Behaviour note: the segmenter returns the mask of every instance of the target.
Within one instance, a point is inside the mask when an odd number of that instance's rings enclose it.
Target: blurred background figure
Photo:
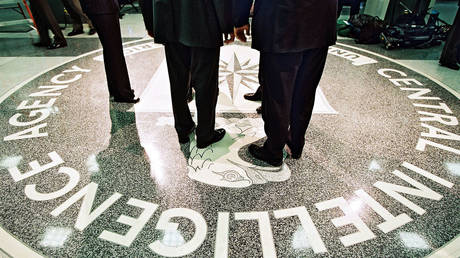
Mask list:
[[[96,30],[103,48],[103,56],[105,69],[109,92],[110,96],[113,97],[115,102],[135,103],[139,102],[139,98],[135,98],[134,92],[131,88],[128,72],[124,56],[121,35],[119,17],[119,5],[117,0],[81,0],[81,5],[84,12],[88,15]]]
[[[72,20],[73,30],[66,35],[68,36],[72,36],[84,33],[83,28],[83,23],[87,23],[90,29],[88,33],[90,35],[96,34],[96,30],[92,24],[90,20],[82,10],[82,8],[79,0],[61,0],[67,11]]]
[[[441,66],[449,67],[450,69],[459,70],[460,68],[458,64],[460,62],[460,8],[457,11],[452,27],[446,42],[443,49],[439,62]],[[460,7],[460,0],[459,1],[458,6]]]
[[[337,13],[337,17],[339,17],[342,11],[344,5],[346,5],[350,6],[350,17],[356,14],[359,14],[361,0],[338,0],[338,6]]]
[[[30,7],[35,20],[40,39],[41,40],[33,45],[40,47],[46,47],[49,49],[53,49],[65,47],[67,46],[67,43],[57,21],[47,0],[30,0]],[[50,29],[54,35],[54,41],[52,42],[49,35],[48,29]]]

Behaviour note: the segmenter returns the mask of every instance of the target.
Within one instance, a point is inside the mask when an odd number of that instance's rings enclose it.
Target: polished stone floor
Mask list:
[[[225,45],[221,51],[219,82],[220,93],[217,108],[217,126],[227,129],[226,138],[206,149],[197,149],[193,134],[190,143],[180,145],[174,130],[169,91],[169,83],[163,48],[145,36],[139,15],[127,14],[122,21],[126,57],[133,88],[142,101],[135,105],[110,103],[98,44],[95,36],[82,36],[69,40],[70,46],[57,52],[35,49],[27,44],[30,36],[0,39],[23,50],[1,49],[0,146],[0,255],[16,257],[179,257],[455,257],[459,257],[460,209],[460,131],[458,124],[460,105],[459,73],[434,66],[439,48],[388,53],[377,46],[361,46],[343,38],[330,49],[325,71],[317,93],[313,118],[306,136],[306,144],[301,160],[285,159],[282,167],[272,167],[252,159],[247,152],[247,145],[264,140],[263,121],[254,110],[259,104],[244,100],[241,96],[257,88],[258,53],[245,44]],[[193,100],[189,107],[195,115]]]

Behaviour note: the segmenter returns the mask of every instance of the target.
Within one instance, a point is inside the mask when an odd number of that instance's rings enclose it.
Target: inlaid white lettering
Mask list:
[[[36,201],[46,201],[50,200],[55,199],[64,195],[71,191],[78,184],[80,177],[80,173],[73,168],[65,167],[59,167],[58,173],[66,174],[69,178],[68,183],[61,189],[51,193],[41,193],[37,192],[36,188],[36,184],[25,185],[25,195],[30,199]]]
[[[33,110],[29,112],[29,117],[36,117],[38,113],[39,114],[41,115],[36,118],[36,119],[29,121],[24,122],[17,120],[23,115],[21,114],[16,114],[12,116],[9,120],[9,123],[14,126],[21,127],[33,125],[39,123],[47,118],[50,114],[50,110],[48,109],[40,109],[38,110]]]
[[[439,105],[430,105],[417,103],[413,103],[414,106],[419,107],[434,109],[440,109],[447,113],[452,114],[452,112],[450,108],[444,103],[439,103]]]
[[[215,252],[214,257],[217,258],[226,258],[228,257],[228,253],[229,223],[229,213],[227,212],[219,212],[218,215],[217,226],[216,235]]]
[[[148,202],[140,200],[134,198],[130,198],[126,204],[137,207],[143,209],[143,210],[139,217],[135,218],[123,215],[120,216],[117,220],[118,223],[124,224],[130,226],[130,228],[126,234],[122,235],[105,230],[100,234],[99,238],[127,247],[129,247],[143,228],[148,221],[155,212],[159,205]]]
[[[50,214],[55,217],[59,216],[65,210],[78,201],[83,197],[83,200],[76,220],[75,227],[78,230],[82,231],[98,217],[119,199],[122,195],[117,192],[113,194],[99,206],[93,211],[91,211],[98,187],[98,183],[91,182],[76,193],[52,211]]]
[[[424,85],[417,80],[412,78],[399,78],[397,79],[390,79],[389,81],[393,83],[393,84],[397,86],[401,86],[400,82],[404,83],[406,85],[412,85],[412,83],[414,83],[421,86]]]
[[[407,214],[403,213],[396,216],[392,215],[389,211],[364,191],[362,189],[355,191],[355,194],[369,206],[373,210],[381,217],[386,221],[376,226],[385,233],[387,233],[404,225],[412,221],[412,220]]]
[[[459,155],[460,155],[460,150],[454,148],[441,144],[433,142],[429,140],[423,138],[419,138],[418,142],[416,146],[416,149],[420,151],[424,151],[426,150],[426,146],[429,145],[439,149],[454,153],[454,154]]]
[[[19,170],[18,167],[8,168],[8,170],[11,176],[15,182],[17,182],[37,174],[42,172],[46,170],[64,163],[62,159],[57,153],[53,151],[54,152],[48,153],[48,155],[52,161],[43,165],[40,165],[37,160],[35,160],[29,163],[31,170],[22,174]]]
[[[259,229],[261,240],[263,257],[267,258],[276,257],[276,251],[274,243],[272,230],[271,228],[269,216],[268,212],[236,212],[235,215],[235,220],[257,220],[259,227]]]
[[[407,74],[401,71],[393,69],[385,68],[378,70],[378,74],[387,78],[392,78],[392,76],[387,74],[387,72],[397,73],[398,74],[404,77],[407,77]]]
[[[320,253],[327,252],[325,245],[320,236],[317,229],[312,220],[306,208],[302,206],[303,207],[299,207],[274,211],[275,218],[284,218],[288,217],[297,216],[300,220],[301,224],[303,228],[306,233],[308,239],[308,243],[312,246],[313,251],[316,253]]]
[[[419,119],[424,122],[427,121],[433,121],[438,122],[445,125],[454,126],[459,125],[458,120],[455,116],[451,116],[434,113],[422,111],[418,111],[419,114],[424,115],[426,116]]]
[[[46,108],[44,109],[50,108],[52,107],[57,99],[56,98],[52,98],[45,104],[41,104],[41,101],[39,100],[34,101],[33,104],[29,105],[28,106],[28,101],[30,100],[25,100],[21,102],[17,108],[17,110],[30,109],[37,109]]]
[[[358,215],[353,212],[348,203],[343,197],[337,198],[317,203],[315,205],[319,211],[330,209],[337,207],[341,209],[344,212],[345,216],[340,217],[332,219],[332,223],[336,228],[351,224],[359,231],[339,238],[343,245],[346,247],[362,242],[375,238],[375,235],[359,217]]]
[[[460,135],[455,134],[438,128],[433,126],[427,125],[429,124],[422,123],[421,126],[427,128],[428,130],[428,134],[427,132],[423,132],[422,131],[421,136],[433,138],[444,139],[449,140],[460,141]]]
[[[82,78],[82,75],[80,74],[75,75],[72,79],[64,80],[62,80],[58,79],[66,75],[64,74],[59,74],[55,76],[51,79],[52,84],[53,83],[58,84],[67,84],[72,83],[76,81],[77,81]]]
[[[43,123],[43,124],[38,125],[19,132],[12,134],[8,136],[4,137],[4,141],[8,141],[15,140],[31,138],[44,137],[48,136],[48,133],[46,132],[40,132],[40,129],[46,127],[47,125],[47,123]]]
[[[391,172],[398,177],[402,179],[416,188],[410,188],[405,186],[397,185],[390,183],[379,181],[373,184],[375,187],[381,190],[401,203],[418,214],[423,215],[426,211],[422,208],[416,204],[404,197],[399,193],[403,193],[411,195],[439,201],[443,196],[432,190],[426,186],[420,183],[403,173],[398,170]]]
[[[163,256],[170,257],[175,257],[184,256],[189,254],[193,252],[201,246],[206,237],[207,231],[207,225],[205,220],[201,214],[193,210],[185,208],[175,208],[164,211],[161,215],[156,226],[156,229],[165,231],[170,230],[176,231],[179,225],[178,223],[170,222],[170,219],[176,217],[182,217],[186,218],[190,220],[194,223],[195,227],[195,233],[191,240],[184,244],[180,246],[168,246],[164,244],[159,240],[157,240],[150,244],[148,247],[156,253]]]
[[[88,73],[92,70],[86,69],[84,69],[79,67],[75,65],[73,66],[72,67],[72,68],[68,70],[65,70],[64,73],[67,73],[78,72]]]
[[[28,96],[32,97],[42,97],[59,96],[63,93],[59,92],[55,92],[64,89],[68,87],[68,85],[53,85],[51,86],[40,86],[37,88],[42,89],[46,89],[41,91],[33,93]]]
[[[440,100],[440,98],[438,97],[433,97],[423,96],[426,94],[431,92],[431,90],[426,88],[400,88],[401,90],[406,91],[416,91],[416,93],[414,93],[408,96],[409,99],[426,100]]]

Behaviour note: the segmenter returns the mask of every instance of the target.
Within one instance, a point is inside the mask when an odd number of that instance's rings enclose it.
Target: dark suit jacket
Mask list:
[[[233,31],[232,14],[232,0],[140,0],[144,20],[147,30],[152,31],[156,43],[179,42],[190,47],[203,47],[210,48],[223,46],[222,33]]]
[[[100,14],[117,14],[119,11],[119,7],[118,0],[80,0],[81,5],[84,12],[89,15]]]
[[[335,44],[336,38],[336,28],[337,0],[255,0],[254,16],[252,23],[252,28],[253,36],[252,47],[261,51],[278,53],[299,52],[308,49],[324,47]],[[253,0],[235,0],[234,9],[234,18],[235,26],[238,27],[248,23],[249,10]]]

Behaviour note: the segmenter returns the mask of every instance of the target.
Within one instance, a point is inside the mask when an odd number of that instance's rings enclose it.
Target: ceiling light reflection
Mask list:
[[[0,167],[3,168],[10,168],[17,167],[20,163],[23,157],[21,156],[13,156],[9,157],[4,157],[0,162]]]
[[[370,163],[369,168],[369,170],[373,172],[380,171],[382,169],[378,162],[376,160],[372,160]]]
[[[400,232],[399,235],[404,245],[409,248],[414,249],[430,249],[430,247],[426,241],[417,233],[411,232]]]
[[[100,171],[99,166],[99,165],[97,161],[96,155],[92,154],[87,159],[86,164],[88,172],[92,173],[90,174],[94,174]]]
[[[349,201],[349,206],[352,212],[356,214],[358,214],[362,209],[364,204],[362,200],[358,198],[354,199]]]
[[[298,250],[303,250],[311,248],[311,246],[308,240],[308,237],[306,232],[302,226],[298,226],[297,230],[294,232],[292,242],[292,248]]]
[[[166,230],[164,233],[163,239],[161,241],[164,245],[172,247],[176,247],[185,244],[185,240],[181,234],[178,230]]]
[[[160,185],[164,185],[166,182],[166,172],[164,169],[162,157],[166,157],[160,154],[160,152],[156,146],[149,144],[145,144],[147,145],[143,146],[148,156],[149,162],[150,160],[150,176]]]
[[[52,114],[58,114],[59,112],[59,108],[55,106],[51,106],[53,107],[48,107],[47,110]]]
[[[449,162],[444,164],[449,173],[455,176],[460,176],[460,162]]]
[[[40,242],[40,246],[57,248],[62,247],[71,234],[73,229],[69,228],[59,227],[48,227],[45,232],[42,241]]]

